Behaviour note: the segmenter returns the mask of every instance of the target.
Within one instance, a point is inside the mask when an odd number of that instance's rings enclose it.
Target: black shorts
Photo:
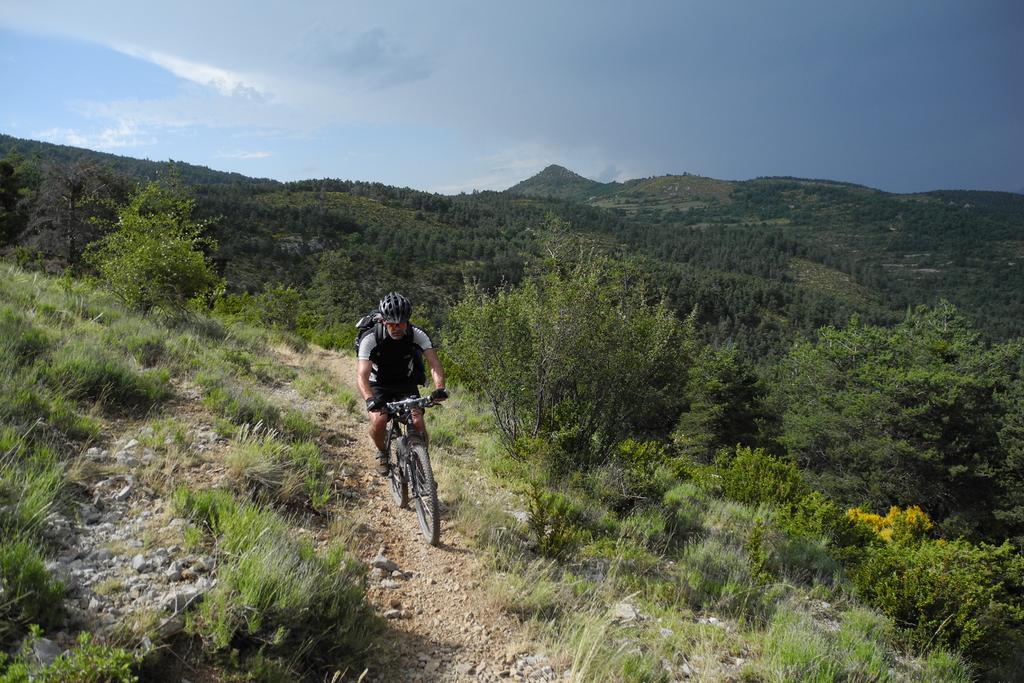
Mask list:
[[[409,398],[419,398],[420,394],[417,386],[413,385],[390,387],[386,387],[371,385],[371,389],[375,398],[382,398],[388,402],[403,400]]]

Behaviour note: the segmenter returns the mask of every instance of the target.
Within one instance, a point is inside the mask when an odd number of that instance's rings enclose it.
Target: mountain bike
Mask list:
[[[441,403],[427,397],[388,402],[383,409],[390,416],[386,436],[385,451],[388,455],[390,487],[393,499],[400,508],[406,508],[412,498],[423,537],[435,547],[440,541],[440,513],[436,486],[426,444],[422,435],[412,429],[412,414],[415,409],[425,409]]]

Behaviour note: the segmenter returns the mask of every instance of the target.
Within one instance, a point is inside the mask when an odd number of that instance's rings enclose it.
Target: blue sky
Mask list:
[[[868,0],[856,3],[554,0],[397,2],[179,0],[171,3],[0,0],[0,132],[154,160],[174,159],[254,176],[288,180],[325,177],[376,181],[444,193],[507,187],[554,163],[604,181],[685,172],[728,179],[784,175],[842,180],[898,192],[956,188],[1024,191],[1024,2],[1012,1]]]

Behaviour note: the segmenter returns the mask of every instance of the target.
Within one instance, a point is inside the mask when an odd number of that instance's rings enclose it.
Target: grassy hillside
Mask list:
[[[139,316],[82,281],[51,278],[5,265],[0,273],[0,433],[4,442],[0,486],[0,577],[8,598],[0,606],[0,640],[8,650],[32,630],[27,652],[49,644],[70,650],[45,670],[64,679],[145,680],[322,680],[337,675],[354,678],[365,666],[403,681],[434,675],[469,681],[477,669],[506,677],[533,671],[543,680],[644,681],[677,679],[967,681],[970,671],[958,657],[938,648],[918,656],[902,646],[893,622],[863,605],[828,551],[829,538],[784,526],[785,516],[768,501],[740,500],[730,482],[750,481],[738,468],[685,476],[665,469],[662,454],[638,443],[629,481],[657,490],[668,476],[664,498],[618,511],[615,489],[623,474],[613,466],[588,475],[585,487],[541,487],[529,462],[497,446],[492,419],[465,394],[428,416],[447,523],[473,541],[469,554],[456,553],[453,566],[482,561],[471,573],[506,617],[523,623],[529,636],[463,629],[469,642],[485,637],[507,656],[463,667],[388,649],[396,642],[432,643],[434,614],[407,619],[421,631],[416,642],[378,616],[395,601],[359,560],[379,538],[357,522],[365,495],[346,444],[362,438],[356,396],[293,337],[196,315],[177,322]],[[31,655],[0,662],[9,680],[27,680]],[[426,556],[405,568],[431,577],[441,559]],[[467,623],[484,605],[447,606],[443,619],[467,609]],[[398,656],[411,657],[408,668],[373,669]],[[368,591],[380,594],[381,608],[371,606]]]

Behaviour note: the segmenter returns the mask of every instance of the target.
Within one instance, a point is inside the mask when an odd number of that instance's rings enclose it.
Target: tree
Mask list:
[[[846,329],[822,328],[816,343],[797,342],[777,370],[770,399],[781,419],[780,443],[821,489],[849,504],[867,503],[872,509],[918,505],[939,521],[945,534],[1000,539],[1009,529],[998,524],[992,514],[993,502],[1005,484],[1000,478],[1007,456],[998,438],[1008,414],[1008,402],[1001,398],[1012,389],[1021,363],[1021,341],[987,348],[952,304],[944,302],[934,308],[920,307],[893,329],[866,326],[854,319]]]
[[[81,160],[65,164],[52,163],[46,166],[27,231],[42,251],[55,256],[62,256],[70,265],[77,261],[83,248],[100,234],[103,225],[109,224],[116,213],[116,208],[128,195],[129,182],[124,178],[96,162]]]
[[[33,191],[33,185],[37,182],[34,164],[27,162],[20,154],[13,150],[0,160],[0,246],[14,241],[27,227],[29,210],[28,206],[30,197]]]
[[[119,212],[117,225],[111,232],[88,249],[85,256],[88,263],[95,267],[111,290],[128,305],[146,311],[157,309],[170,314],[181,313],[190,302],[211,298],[224,284],[214,271],[204,251],[215,250],[216,244],[202,234],[209,224],[192,220],[193,202],[177,191],[152,182],[139,189]]]
[[[678,451],[693,462],[710,463],[716,452],[723,447],[733,448],[738,444],[753,446],[759,442],[759,423],[765,419],[762,406],[763,390],[758,386],[755,374],[744,362],[735,348],[716,349],[706,345],[696,356],[688,371],[687,404],[672,434],[672,439]]]

